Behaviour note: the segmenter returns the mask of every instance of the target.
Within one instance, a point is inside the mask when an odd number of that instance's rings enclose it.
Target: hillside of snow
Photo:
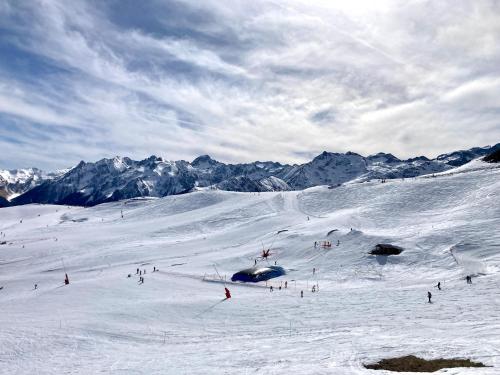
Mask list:
[[[0,209],[0,306],[0,372],[8,374],[237,374],[386,374],[363,368],[363,364],[388,357],[411,354],[427,358],[462,357],[480,361],[492,367],[448,370],[447,374],[498,374],[500,365],[500,167],[478,161],[472,165],[430,177],[352,183],[333,188],[320,186],[300,191],[247,193],[207,190],[161,198],[138,198],[103,204],[88,208],[34,204]],[[272,250],[268,261],[258,258],[258,265],[276,264],[285,268],[288,274],[266,283],[255,284],[226,284],[233,297],[224,301],[224,284],[216,273],[227,280],[237,271],[253,266],[264,247]],[[368,255],[377,243],[390,243],[405,248],[400,256],[379,257]],[[314,247],[314,242],[331,241],[331,249]],[[145,270],[144,284],[139,284],[136,269]],[[465,275],[473,275],[473,285],[465,284]],[[427,303],[427,290],[433,293],[433,304]],[[312,284],[319,286],[319,292],[311,293]],[[62,283],[67,272],[71,284]],[[434,287],[440,280],[442,291]]]

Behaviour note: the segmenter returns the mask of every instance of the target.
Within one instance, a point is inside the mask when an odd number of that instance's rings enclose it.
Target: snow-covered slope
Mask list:
[[[167,161],[154,155],[139,162],[128,158],[116,157],[112,159],[103,159],[94,163],[82,162],[60,177],[39,184],[21,196],[13,200],[13,204],[42,203],[71,204],[88,206],[127,198],[148,196],[159,197],[183,193],[210,186],[225,190],[246,192],[297,190],[320,185],[337,185],[350,181],[367,181],[375,179],[406,178],[448,170],[500,148],[500,143],[492,147],[477,148],[439,156],[435,161],[422,157],[405,160],[401,160],[390,154],[381,153],[366,157],[350,152],[345,154],[324,152],[308,163],[301,165],[284,165],[274,162],[258,162],[243,164],[224,164],[204,155],[197,158],[192,162],[182,161]]]
[[[468,357],[494,367],[470,370],[454,369],[450,374],[497,374],[500,364],[500,326],[498,322],[500,273],[500,167],[477,161],[474,168],[417,178],[348,184],[332,189],[317,187],[298,192],[240,193],[208,190],[157,199],[132,199],[85,208],[44,205],[26,205],[0,209],[0,232],[6,244],[0,246],[0,338],[0,360],[4,374],[104,373],[127,374],[231,374],[235,373],[296,374],[373,374],[361,365],[384,357],[411,354],[427,357]],[[287,275],[267,283],[275,287],[273,292],[261,285],[227,284],[233,298],[224,302],[224,288],[215,271],[227,279],[235,272],[253,265],[263,246],[271,249],[270,264],[276,262],[287,270]],[[391,243],[405,248],[401,255],[387,258],[367,255],[376,243]],[[332,249],[314,248],[314,241],[331,240]],[[137,268],[146,271],[144,284],[138,284]],[[473,285],[466,285],[464,275],[473,275]],[[65,271],[69,276],[71,285],[62,285]],[[427,303],[427,290],[433,293],[433,304]],[[318,293],[311,293],[312,284],[319,284]],[[433,287],[440,280],[443,291]]]

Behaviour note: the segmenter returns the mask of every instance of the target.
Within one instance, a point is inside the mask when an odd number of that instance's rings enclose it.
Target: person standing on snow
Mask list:
[[[303,298],[303,290],[301,290],[301,298]]]
[[[226,286],[225,288],[225,295],[226,299],[230,299],[231,297],[231,295],[229,290]]]
[[[435,286],[439,289],[437,290],[441,290],[441,284],[439,281],[438,284]]]
[[[428,303],[433,303],[431,301],[432,295],[430,291],[428,291]]]

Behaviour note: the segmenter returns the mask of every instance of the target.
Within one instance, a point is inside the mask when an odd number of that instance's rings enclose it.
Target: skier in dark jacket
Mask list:
[[[435,286],[439,289],[437,290],[441,290],[441,284],[439,281],[438,284]]]
[[[430,291],[428,291],[428,303],[433,303],[431,301],[432,295]]]

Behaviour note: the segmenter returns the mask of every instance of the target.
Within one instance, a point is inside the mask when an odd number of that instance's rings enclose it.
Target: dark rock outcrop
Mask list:
[[[404,249],[401,247],[390,244],[377,244],[374,249],[371,250],[370,254],[373,255],[381,255],[385,256],[394,255],[399,255]]]
[[[499,163],[500,161],[500,148],[483,158],[484,161],[491,163]]]
[[[10,204],[10,202],[6,199],[1,196],[0,197],[0,208],[4,207],[8,207]]]

